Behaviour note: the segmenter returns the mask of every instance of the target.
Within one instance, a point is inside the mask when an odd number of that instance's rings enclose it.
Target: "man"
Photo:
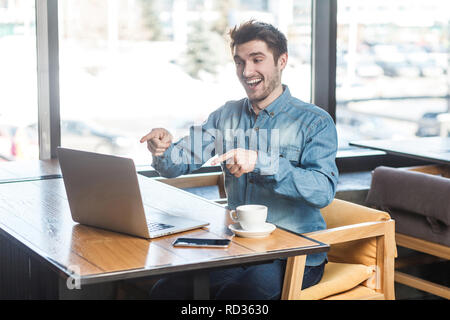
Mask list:
[[[288,86],[282,85],[281,76],[288,62],[287,40],[281,32],[271,25],[261,22],[249,21],[230,31],[231,47],[237,75],[247,94],[247,98],[237,101],[231,101],[212,113],[200,127],[191,127],[190,135],[172,144],[172,135],[165,129],[154,129],[140,140],[146,142],[153,157],[153,167],[164,176],[173,177],[190,172],[198,168],[213,156],[219,155],[212,161],[212,165],[222,163],[229,208],[234,209],[241,204],[262,204],[268,207],[268,221],[298,233],[304,233],[325,229],[326,225],[319,211],[334,199],[338,175],[335,160],[337,149],[337,136],[334,123],[329,114],[316,106],[301,101],[291,96]],[[210,273],[211,294],[214,299],[280,299],[286,261],[282,259],[266,264],[215,271]],[[152,294],[154,298],[190,298],[189,280],[178,277],[170,277],[158,283],[153,289]],[[307,255],[303,281],[303,289],[320,281],[326,261],[326,253]]]

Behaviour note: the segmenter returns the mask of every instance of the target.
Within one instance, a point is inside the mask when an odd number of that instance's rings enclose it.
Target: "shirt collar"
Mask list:
[[[286,104],[286,103],[291,97],[290,91],[287,85],[282,85],[283,87],[283,93],[267,107],[261,111],[266,113],[272,117],[276,115],[283,110],[283,109]],[[248,98],[246,100],[246,106],[247,110],[250,114],[254,113],[252,106]]]

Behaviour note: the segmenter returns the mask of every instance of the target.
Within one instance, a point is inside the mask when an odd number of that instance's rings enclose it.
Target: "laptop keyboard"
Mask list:
[[[149,222],[147,224],[149,231],[150,232],[154,232],[156,231],[165,229],[175,227],[172,225],[165,224],[161,223]]]

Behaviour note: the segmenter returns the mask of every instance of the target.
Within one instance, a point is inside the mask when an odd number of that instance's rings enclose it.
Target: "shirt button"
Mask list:
[[[270,116],[273,117],[274,116],[274,112],[270,112]]]
[[[259,127],[255,127],[254,130],[257,131],[259,130]]]

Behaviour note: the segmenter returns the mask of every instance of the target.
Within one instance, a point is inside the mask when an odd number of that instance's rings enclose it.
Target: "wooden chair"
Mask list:
[[[418,264],[429,262],[441,261],[439,259],[450,260],[450,248],[436,243],[398,233],[396,233],[396,239],[398,246],[408,248],[413,250],[431,255],[438,258],[431,261],[422,258]],[[415,276],[396,270],[395,273],[395,281],[402,284],[436,295],[450,300],[450,288],[430,281],[425,280]],[[402,259],[396,263],[395,268],[398,269],[405,266],[410,265],[410,262],[404,260],[408,259]]]
[[[306,236],[331,245],[328,257],[330,262],[326,265],[323,279],[320,283],[303,291],[303,298],[301,287],[305,262],[305,256],[288,258],[283,287],[282,299],[299,299],[319,296],[314,290],[327,287],[329,283],[333,283],[334,277],[338,280],[346,279],[348,271],[352,272],[354,266],[370,269],[370,274],[361,282],[353,286],[350,282],[341,284],[341,288],[346,288],[345,292],[339,292],[323,297],[329,299],[395,299],[394,290],[394,259],[396,252],[394,233],[394,222],[387,213],[365,207],[341,200],[335,199],[332,204],[321,210],[329,229],[306,234]],[[212,186],[217,185],[219,192],[220,198],[217,202],[226,204],[226,196],[223,184],[223,176],[221,172],[192,176],[183,176],[179,178],[169,179],[162,178],[160,181],[182,189],[205,186]],[[325,279],[327,283],[321,283]]]
[[[395,227],[394,222],[387,213],[341,200],[335,199],[332,203],[321,211],[327,224],[327,229],[320,231],[304,234],[306,236],[331,245],[328,255],[329,262],[325,267],[325,271],[322,280],[316,285],[301,291],[302,281],[305,257],[293,257],[288,259],[283,288],[282,299],[330,299],[342,300],[395,299],[394,286],[394,259],[396,255],[395,238],[394,240]],[[355,270],[366,272],[368,268],[369,272],[362,278],[356,277],[352,279]]]
[[[444,245],[397,232],[395,235],[397,245],[406,248],[413,250],[419,254],[409,257],[400,257],[395,264],[395,282],[445,298],[450,300],[450,288],[397,270],[412,265],[419,265],[429,263],[437,262],[450,259],[450,247]],[[408,170],[450,178],[450,166],[442,165],[427,165],[423,166],[420,166],[401,168],[403,170]],[[431,256],[425,257],[419,253],[424,253]]]

